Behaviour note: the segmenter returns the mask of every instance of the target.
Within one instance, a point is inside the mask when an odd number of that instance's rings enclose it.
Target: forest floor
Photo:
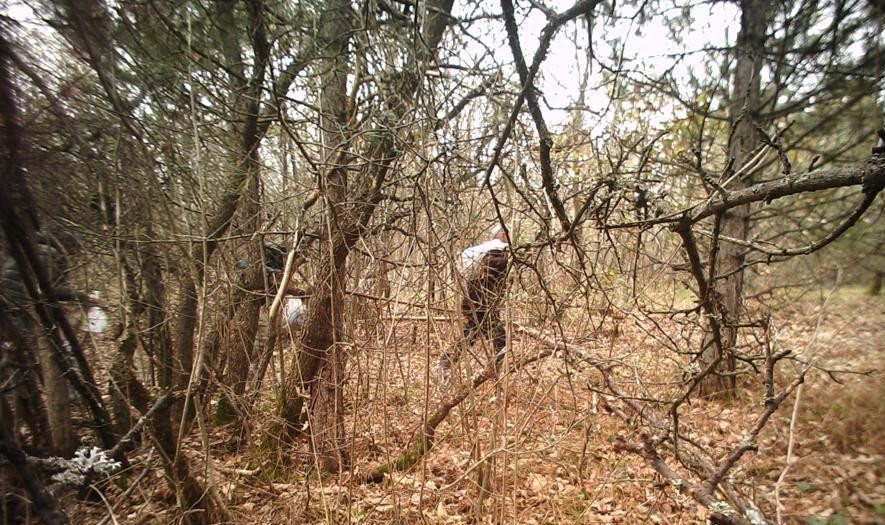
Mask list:
[[[299,442],[283,470],[254,446],[273,418],[273,387],[256,408],[253,427],[240,434],[232,424],[206,433],[213,482],[238,524],[304,523],[517,523],[522,524],[595,523],[705,523],[708,511],[658,477],[638,456],[616,452],[613,439],[631,434],[625,423],[603,411],[596,395],[587,387],[592,372],[567,367],[553,356],[476,391],[441,424],[434,448],[412,470],[394,473],[378,484],[361,483],[360,478],[379,464],[398,459],[428,413],[457,386],[439,386],[430,369],[446,339],[451,336],[451,328],[418,321],[383,323],[373,342],[360,345],[351,359],[347,406],[353,470],[340,476],[316,475],[306,441]],[[779,487],[783,523],[812,524],[885,523],[885,301],[848,288],[825,300],[806,297],[777,312],[778,340],[833,373],[813,370],[802,387],[797,408],[795,394],[788,399],[760,436],[758,452],[747,454],[732,474],[737,488],[774,518],[776,482],[785,468],[791,418],[796,407],[792,463]],[[112,509],[118,523],[165,524],[176,516],[175,499],[164,482],[156,454],[145,448],[134,460],[126,482],[139,481],[127,498],[113,482],[101,487],[107,502],[87,503],[66,499],[74,523],[98,523]],[[759,412],[761,395],[758,382],[743,384],[738,401],[694,401],[683,409],[681,419],[693,438],[714,448],[739,442]],[[600,348],[626,348],[635,363],[660,369],[661,381],[675,370],[656,355],[656,346],[637,321],[624,320],[616,335],[610,329],[595,335]],[[194,429],[183,449],[194,466],[207,464],[201,433]],[[513,351],[527,356],[538,345],[524,336],[514,338]],[[780,380],[789,381],[801,364],[794,362],[783,365]]]

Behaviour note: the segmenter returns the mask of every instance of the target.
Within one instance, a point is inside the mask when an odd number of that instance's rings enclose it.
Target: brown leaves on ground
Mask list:
[[[240,523],[401,523],[444,524],[459,523],[582,524],[619,523],[704,524],[708,511],[656,475],[638,456],[616,452],[611,444],[617,436],[631,437],[632,428],[602,410],[597,396],[586,385],[596,379],[590,368],[566,368],[560,359],[550,358],[475,392],[439,427],[437,444],[413,470],[390,474],[382,484],[362,484],[360,474],[398,458],[412,440],[422,420],[444,393],[427,371],[448,337],[448,328],[424,332],[421,321],[417,342],[409,321],[398,328],[410,341],[368,341],[351,357],[347,407],[354,472],[331,477],[314,472],[307,442],[300,442],[283,468],[276,468],[253,447],[230,447],[239,442],[228,428],[211,430],[212,483]],[[804,300],[774,316],[779,344],[790,347],[801,359],[831,371],[814,370],[803,387],[794,439],[794,459],[780,489],[784,523],[884,523],[885,487],[882,468],[885,455],[885,382],[881,379],[885,360],[885,300],[841,292],[828,302]],[[760,409],[761,387],[755,379],[745,382],[740,399],[729,403],[694,400],[680,411],[681,427],[687,436],[720,456],[740,440]],[[737,489],[773,518],[775,484],[785,466],[790,418],[795,399],[792,395],[760,436],[758,452],[748,454],[730,476]],[[680,379],[678,365],[665,358],[637,320],[622,320],[616,334],[609,330],[596,343],[626,364],[617,376],[651,391],[669,392]],[[127,499],[113,483],[101,488],[120,523],[169,523],[177,514],[174,495],[167,492],[155,457],[148,464],[146,448],[120,483],[124,487],[149,470]],[[107,505],[66,502],[74,522],[96,522],[107,513]],[[252,418],[254,441],[270,422],[272,402],[266,401]],[[195,465],[203,465],[204,452],[194,431],[183,451]],[[792,361],[781,366],[779,379],[787,383],[802,364]],[[537,349],[532,340],[515,340],[513,350],[525,356]],[[664,458],[678,469],[673,456]],[[430,345],[419,334],[430,334]]]

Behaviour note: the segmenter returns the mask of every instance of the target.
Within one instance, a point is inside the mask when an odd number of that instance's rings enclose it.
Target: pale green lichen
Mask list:
[[[739,515],[734,508],[729,504],[723,501],[717,501],[709,506],[709,510],[714,513],[720,514],[724,516],[731,517],[736,517]]]
[[[758,450],[758,445],[750,436],[746,436],[740,441],[739,446],[745,448],[749,450]]]
[[[62,470],[52,476],[52,480],[61,484],[69,486],[80,486],[86,483],[87,478],[94,473],[103,476],[108,476],[120,469],[121,463],[112,459],[106,451],[94,446],[90,448],[84,447],[77,450],[75,454],[71,459],[57,458],[51,458],[52,464]]]

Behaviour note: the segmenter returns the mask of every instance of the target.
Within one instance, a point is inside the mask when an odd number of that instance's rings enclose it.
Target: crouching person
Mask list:
[[[500,366],[505,356],[506,346],[506,333],[501,317],[500,310],[506,288],[506,278],[509,268],[509,248],[505,231],[501,228],[492,239],[462,251],[456,265],[462,281],[460,289],[462,295],[461,306],[463,329],[461,343],[444,352],[437,366],[437,372],[445,378],[452,366],[459,359],[461,352],[479,340],[491,341],[496,365]]]

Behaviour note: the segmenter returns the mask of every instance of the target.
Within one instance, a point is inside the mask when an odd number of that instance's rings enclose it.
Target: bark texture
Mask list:
[[[708,396],[721,395],[732,397],[736,392],[736,379],[733,374],[736,364],[734,353],[737,342],[738,330],[736,326],[743,312],[744,262],[746,248],[735,243],[723,242],[713,263],[709,293],[714,295],[705,299],[717,303],[722,314],[721,330],[711,329],[705,338],[700,359],[702,368],[706,369],[713,361],[719,363],[699,385],[699,394]],[[731,96],[730,113],[733,129],[728,152],[736,171],[744,166],[758,142],[755,128],[759,125],[760,77],[763,62],[768,3],[763,0],[744,0],[741,4],[741,26],[736,45],[736,64]],[[744,240],[748,238],[750,209],[749,203],[729,209],[719,216],[721,236]],[[752,185],[752,178],[750,174],[735,179],[729,187],[730,190],[740,190]]]
[[[319,188],[324,204],[324,229],[320,246],[321,255],[296,359],[287,378],[279,409],[284,428],[269,437],[287,442],[302,428],[305,395],[310,399],[308,414],[315,452],[322,470],[333,472],[346,467],[345,440],[343,420],[343,391],[346,361],[342,338],[345,285],[348,253],[370,220],[381,197],[382,186],[397,155],[395,148],[396,127],[414,106],[415,96],[428,66],[432,63],[448,22],[453,1],[445,0],[428,3],[416,48],[401,71],[387,73],[391,76],[380,99],[385,113],[384,122],[364,136],[359,157],[366,160],[360,169],[359,180],[348,181],[348,164],[355,156],[346,150],[350,145],[347,130],[350,125],[347,77],[351,69],[348,46],[356,23],[348,2],[341,0],[329,0],[320,18],[316,43],[324,59],[319,62],[320,86],[320,126],[323,131],[323,172]]]

